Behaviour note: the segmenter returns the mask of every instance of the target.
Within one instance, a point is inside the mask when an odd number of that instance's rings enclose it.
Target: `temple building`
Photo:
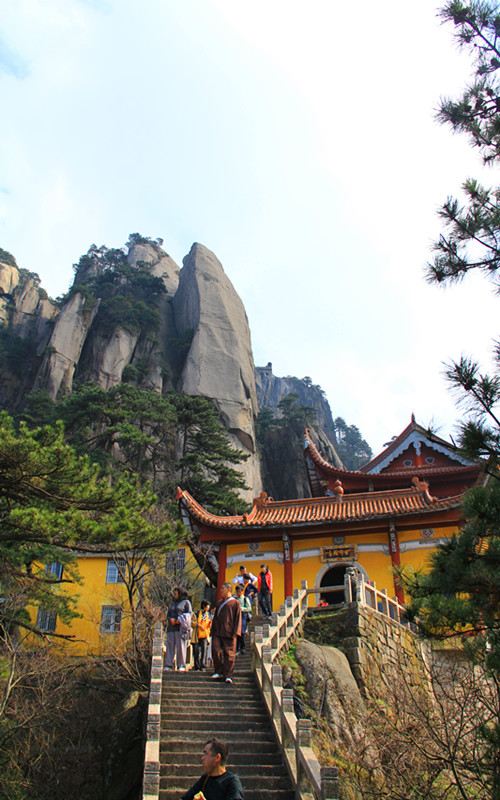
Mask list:
[[[317,591],[309,596],[312,606],[323,600],[332,604],[342,599],[334,592],[322,592],[321,588],[341,585],[347,566],[354,566],[370,581],[403,603],[405,597],[395,574],[395,567],[425,568],[429,557],[438,545],[458,531],[462,523],[462,499],[465,491],[485,478],[481,465],[465,459],[452,444],[430,433],[417,423],[413,415],[410,424],[386,446],[384,450],[358,471],[351,471],[333,465],[324,459],[315,445],[310,431],[306,429],[304,447],[312,498],[275,501],[263,492],[255,499],[250,513],[234,516],[218,516],[205,509],[186,491],[179,488],[177,495],[184,521],[195,531],[201,543],[213,546],[218,558],[218,586],[235,576],[241,563],[256,575],[262,562],[268,565],[274,580],[274,608],[278,607],[305,578]]]

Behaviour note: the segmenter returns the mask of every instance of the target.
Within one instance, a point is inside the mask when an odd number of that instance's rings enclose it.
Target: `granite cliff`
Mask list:
[[[257,420],[260,408],[281,415],[280,404],[295,395],[299,404],[313,411],[312,421],[321,450],[330,461],[341,463],[337,450],[336,429],[328,402],[321,389],[308,379],[274,377],[271,365],[259,369],[254,366],[249,325],[243,304],[217,257],[204,246],[195,242],[180,268],[162,247],[162,240],[152,240],[133,233],[123,250],[92,246],[76,265],[74,281],[66,295],[53,302],[41,286],[39,275],[19,268],[13,256],[0,248],[0,407],[13,411],[20,410],[31,390],[46,392],[53,401],[62,398],[84,383],[94,383],[106,390],[125,382],[163,394],[173,392],[212,398],[232,445],[242,451],[247,459],[239,466],[248,487],[244,499],[249,502],[262,490],[261,457],[257,441]],[[294,415],[294,455],[287,462],[287,485],[272,491],[283,496],[300,496],[309,493],[301,449],[302,417]],[[273,481],[267,464],[265,480]]]
[[[107,390],[123,381],[131,381],[160,393],[171,391],[208,397],[214,401],[232,444],[248,456],[241,466],[248,489],[244,498],[249,501],[262,490],[259,458],[256,445],[255,424],[258,408],[249,325],[242,302],[216,256],[203,245],[194,244],[181,270],[157,242],[133,235],[126,251],[92,247],[76,266],[74,282],[67,295],[57,303],[48,299],[36,275],[19,269],[12,256],[0,250],[0,323],[3,336],[0,403],[10,409],[21,408],[24,396],[32,389],[46,391],[53,400],[71,392],[75,385],[92,382]],[[16,353],[23,353],[24,368],[16,364]]]

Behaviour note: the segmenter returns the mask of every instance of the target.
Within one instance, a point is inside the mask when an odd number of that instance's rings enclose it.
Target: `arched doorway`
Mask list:
[[[342,588],[334,591],[320,592],[320,601],[324,601],[331,605],[340,604],[344,602],[344,590],[343,586],[344,582],[344,578],[348,564],[334,564],[323,575],[320,582],[320,587],[341,586]]]

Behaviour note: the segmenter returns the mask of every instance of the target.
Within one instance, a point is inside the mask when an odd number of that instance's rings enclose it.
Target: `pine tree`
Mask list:
[[[459,426],[459,444],[465,454],[473,458],[483,457],[488,481],[486,485],[469,490],[464,499],[465,524],[460,533],[438,549],[433,557],[431,571],[427,574],[406,575],[407,587],[412,597],[410,613],[417,616],[426,635],[444,638],[460,637],[468,654],[485,669],[493,685],[499,686],[500,661],[500,422],[497,410],[500,399],[500,346],[495,345],[495,372],[491,375],[482,373],[478,362],[464,356],[446,367],[447,378],[465,409],[465,416]],[[474,79],[460,99],[442,101],[438,119],[450,125],[454,131],[465,133],[487,164],[496,164],[500,157],[500,51],[498,45],[500,30],[500,14],[496,3],[473,0],[469,3],[453,0],[443,7],[440,13],[443,20],[454,25],[459,43],[468,49],[474,60]],[[464,202],[450,197],[439,212],[447,228],[435,246],[435,259],[428,267],[428,277],[431,282],[448,283],[460,280],[470,271],[476,269],[488,276],[498,288],[500,225],[500,189],[481,187],[477,181],[470,179],[464,183]],[[500,797],[500,720],[497,715],[495,722],[483,730],[484,747],[483,756],[494,777],[491,798]]]
[[[442,20],[455,24],[457,42],[471,53],[474,63],[474,75],[472,83],[458,100],[446,99],[441,102],[437,120],[451,126],[453,131],[465,133],[486,164],[494,165],[500,157],[500,51],[498,38],[500,33],[500,14],[496,3],[477,0],[467,3],[457,0],[451,0],[440,10]],[[500,264],[499,238],[500,224],[500,192],[498,187],[486,188],[470,177],[463,185],[464,201],[450,196],[439,212],[447,229],[435,245],[436,257],[428,266],[428,278],[434,282],[446,282],[460,280],[469,270],[480,269],[498,284],[498,271]]]
[[[343,419],[339,417],[335,419],[336,445],[336,449],[339,456],[347,469],[355,470],[370,460],[372,456],[372,452],[367,442],[363,439],[359,430],[355,425],[347,425]]]
[[[0,605],[0,630],[19,628],[39,632],[36,623],[30,620],[26,610],[28,606],[38,606],[56,613],[66,622],[75,614],[73,594],[60,591],[62,583],[78,583],[78,575],[75,562],[75,551],[107,552],[168,549],[175,545],[178,533],[175,526],[164,522],[158,525],[151,521],[156,499],[152,491],[144,485],[139,489],[136,480],[123,473],[111,480],[88,457],[79,455],[65,442],[62,424],[30,428],[23,422],[17,429],[12,419],[3,411],[0,415],[0,581],[2,601]],[[63,566],[62,578],[45,569],[55,561]]]

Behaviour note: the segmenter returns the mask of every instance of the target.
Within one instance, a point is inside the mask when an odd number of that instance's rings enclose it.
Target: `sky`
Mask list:
[[[470,354],[488,368],[499,303],[486,279],[471,274],[461,285],[444,289],[426,284],[423,270],[441,226],[435,210],[472,175],[492,184],[495,179],[466,141],[435,121],[439,98],[459,95],[471,75],[470,60],[456,48],[450,27],[441,25],[434,0],[335,3],[330,0],[181,0],[0,0],[0,246],[12,253],[20,266],[37,272],[51,297],[64,293],[73,279],[72,266],[92,243],[121,247],[132,232],[164,239],[164,247],[180,265],[195,240],[214,250],[247,308],[256,365],[272,362],[275,375],[308,376],[325,390],[334,414],[357,426],[376,453],[409,422],[411,414],[446,437],[453,434],[460,413],[444,379],[443,363]]]

